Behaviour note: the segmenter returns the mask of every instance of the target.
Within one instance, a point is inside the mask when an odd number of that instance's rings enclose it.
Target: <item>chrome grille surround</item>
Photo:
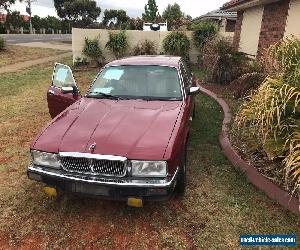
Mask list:
[[[60,153],[60,160],[61,166],[65,171],[70,172],[91,175],[107,176],[120,177],[125,177],[127,170],[127,161],[123,160],[117,160],[113,159],[113,160],[108,157],[108,159],[101,159],[104,157],[97,157],[97,154],[93,159],[92,156],[94,155],[90,155],[87,157],[78,157],[78,153],[75,157],[70,156],[70,154],[66,155]],[[86,156],[83,153],[82,156]]]

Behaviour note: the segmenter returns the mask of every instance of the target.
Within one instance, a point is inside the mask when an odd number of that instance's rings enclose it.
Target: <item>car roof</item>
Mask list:
[[[107,64],[106,66],[112,66],[131,65],[157,65],[161,66],[178,67],[181,57],[175,56],[164,56],[160,55],[158,56],[134,56],[125,58],[118,60],[113,61]]]

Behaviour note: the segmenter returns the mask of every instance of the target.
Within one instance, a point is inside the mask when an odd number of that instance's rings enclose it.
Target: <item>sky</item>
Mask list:
[[[161,14],[168,4],[173,4],[176,2],[180,5],[182,10],[186,15],[190,15],[194,18],[213,10],[220,8],[224,3],[230,1],[228,0],[168,0],[155,0],[159,8],[159,11]],[[136,17],[141,16],[144,11],[144,7],[148,0],[96,0],[98,6],[101,6],[102,12],[106,9],[124,9],[130,17]],[[56,13],[53,2],[52,0],[35,0],[32,6],[33,15],[38,15],[42,17],[45,17],[49,15],[56,16]],[[25,7],[24,3],[17,2],[11,9],[16,10],[21,12],[21,14],[26,14]]]

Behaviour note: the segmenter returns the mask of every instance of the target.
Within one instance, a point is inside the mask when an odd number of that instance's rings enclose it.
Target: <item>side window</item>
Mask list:
[[[186,91],[190,88],[192,84],[191,79],[188,75],[188,74],[184,67],[182,63],[180,63],[180,70],[183,78],[184,86],[184,87]]]
[[[76,85],[73,77],[72,72],[69,66],[61,64],[56,64],[54,69],[53,76],[52,85],[59,88],[63,87],[67,87]]]

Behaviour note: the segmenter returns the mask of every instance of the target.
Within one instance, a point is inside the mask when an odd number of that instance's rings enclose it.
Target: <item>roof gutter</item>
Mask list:
[[[250,8],[255,6],[262,5],[270,4],[271,3],[281,1],[279,0],[237,0],[237,1],[231,4],[230,3],[224,4],[221,10],[230,11],[238,11]]]

